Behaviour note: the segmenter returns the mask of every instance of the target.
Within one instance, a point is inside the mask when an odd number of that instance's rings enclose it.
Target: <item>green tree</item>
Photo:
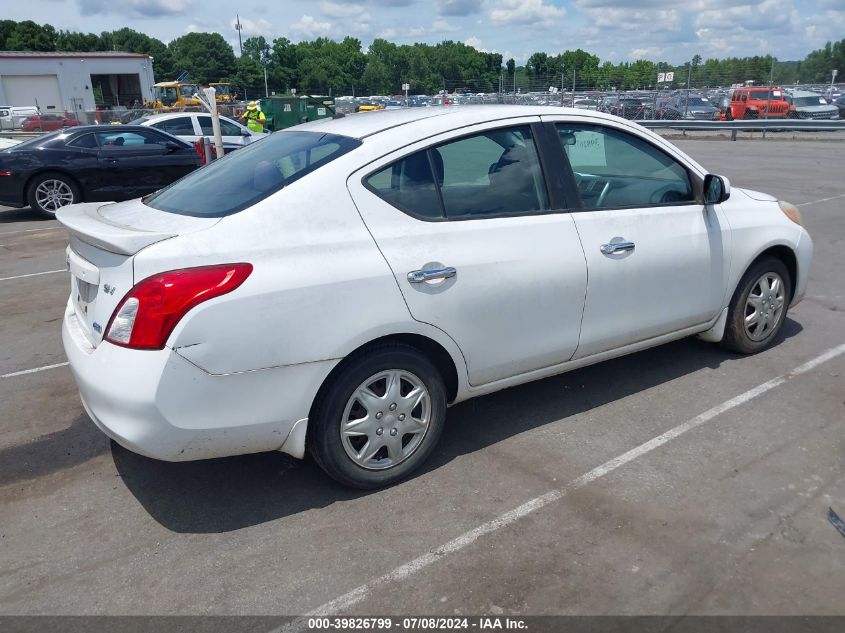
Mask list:
[[[104,41],[98,35],[91,33],[86,34],[79,32],[75,32],[60,30],[56,37],[56,51],[79,52],[87,52],[108,50]]]
[[[17,22],[10,20],[0,20],[0,50],[11,50],[10,46],[7,45],[7,41],[17,25]]]
[[[56,50],[56,39],[57,35],[55,30],[51,25],[47,24],[41,26],[29,20],[17,23],[8,36],[5,43],[5,47],[9,50],[22,51],[34,51],[51,52]]]
[[[236,66],[234,53],[230,44],[218,33],[206,33],[196,32],[184,35],[170,42],[168,48],[173,56],[174,65],[178,72],[184,70],[188,71],[192,80],[199,83],[206,83],[218,81],[231,77],[235,74]]]

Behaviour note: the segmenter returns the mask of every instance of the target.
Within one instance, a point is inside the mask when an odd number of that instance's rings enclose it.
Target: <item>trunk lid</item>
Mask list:
[[[121,300],[135,284],[133,264],[134,256],[144,248],[161,241],[208,228],[219,222],[219,218],[204,218],[172,214],[154,209],[145,205],[139,199],[121,203],[88,203],[69,206],[58,211],[57,218],[70,232],[70,243],[66,251],[66,262],[71,275],[71,300],[77,320],[90,344],[95,348],[102,340],[111,316]]]

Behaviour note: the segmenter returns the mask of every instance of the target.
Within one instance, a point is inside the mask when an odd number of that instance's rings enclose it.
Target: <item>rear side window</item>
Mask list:
[[[145,199],[145,203],[156,209],[182,215],[209,217],[220,217],[238,212],[254,204],[357,147],[361,144],[359,140],[342,136],[312,132],[291,132],[274,133],[260,142],[249,145],[192,173],[166,188]]]
[[[220,120],[221,132],[221,136],[241,136],[241,128],[234,124],[221,118]],[[203,135],[210,136],[214,136],[213,128],[210,116],[199,116],[198,119]]]
[[[74,139],[67,143],[68,146],[78,147],[82,148],[93,149],[99,148],[95,134],[90,133],[88,134],[84,134]]]
[[[526,126],[492,130],[463,138],[415,153],[370,176],[366,181],[368,188],[394,206],[421,219],[461,219],[532,214],[549,210],[548,199],[542,172],[530,128]]]
[[[167,119],[163,121],[152,124],[152,127],[169,133],[178,136],[193,136],[195,133],[192,120],[190,116],[184,116],[171,119]]]

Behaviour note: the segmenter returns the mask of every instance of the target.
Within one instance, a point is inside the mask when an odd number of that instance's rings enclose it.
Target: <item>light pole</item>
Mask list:
[[[838,73],[838,69],[833,69],[832,71],[832,75],[830,93],[830,94],[831,99],[833,95],[834,85],[835,79]]]

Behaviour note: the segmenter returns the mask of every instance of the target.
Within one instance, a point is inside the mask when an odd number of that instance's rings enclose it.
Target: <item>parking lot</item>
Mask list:
[[[733,184],[771,193],[799,205],[815,244],[814,266],[806,299],[789,313],[781,342],[759,356],[741,357],[692,338],[457,405],[451,409],[443,438],[422,472],[398,486],[374,492],[353,492],[332,482],[314,463],[272,453],[174,465],[141,457],[109,442],[84,413],[62,351],[60,324],[69,284],[64,268],[65,230],[27,210],[0,210],[0,610],[5,614],[165,614],[300,615],[308,613],[381,614],[745,614],[845,614],[845,539],[826,519],[829,506],[845,517],[845,192],[841,143],[683,140],[676,143],[711,171],[726,175]]]

